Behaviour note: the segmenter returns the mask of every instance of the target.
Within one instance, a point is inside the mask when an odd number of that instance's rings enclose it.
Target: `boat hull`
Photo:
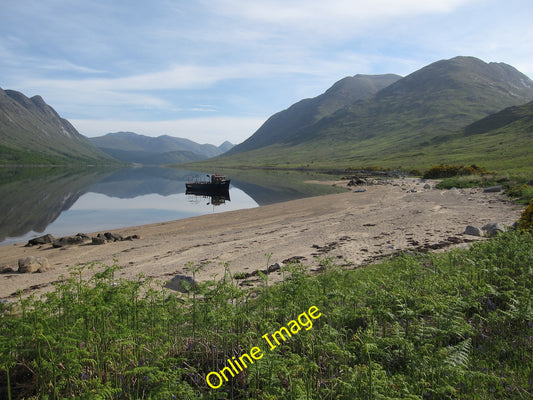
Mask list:
[[[230,180],[226,180],[224,181],[215,183],[207,182],[186,182],[186,190],[192,193],[194,192],[203,193],[223,193],[229,191]]]

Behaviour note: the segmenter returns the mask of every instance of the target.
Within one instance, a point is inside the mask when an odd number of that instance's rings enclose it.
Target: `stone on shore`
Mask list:
[[[495,185],[497,186],[488,187],[483,190],[484,193],[497,193],[502,191],[503,189],[502,185]]]
[[[172,290],[182,292],[180,293],[185,293],[189,292],[189,290],[197,285],[197,283],[192,277],[178,274],[165,284],[164,287]]]
[[[506,228],[501,224],[497,222],[493,222],[485,225],[481,228],[485,231],[487,236],[492,237],[496,236],[497,235],[506,231]]]
[[[47,234],[42,236],[28,240],[28,242],[25,247],[28,247],[45,244],[52,243],[55,239],[51,234]]]
[[[82,233],[78,233],[77,235],[73,236],[69,236],[63,237],[56,239],[51,243],[54,248],[58,248],[63,247],[69,245],[77,245],[81,244],[90,239],[88,236]]]
[[[24,273],[45,272],[53,269],[52,268],[47,259],[43,257],[37,257],[29,256],[29,257],[18,259],[18,273]]]
[[[480,228],[469,225],[465,228],[464,234],[463,232],[464,235],[479,236],[479,237],[483,236],[483,232]]]
[[[107,243],[107,239],[106,241],[105,237],[98,236],[96,237],[92,237],[92,244],[95,245],[103,245]]]
[[[122,236],[122,235],[116,233],[106,232],[104,235],[107,240],[112,242],[124,240]]]

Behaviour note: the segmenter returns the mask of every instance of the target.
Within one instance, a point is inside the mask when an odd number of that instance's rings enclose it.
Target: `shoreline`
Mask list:
[[[348,264],[355,267],[402,250],[444,249],[483,239],[463,234],[466,225],[481,226],[494,221],[511,226],[518,218],[522,209],[498,193],[484,193],[482,189],[465,189],[443,190],[434,189],[435,181],[428,181],[431,189],[424,189],[425,181],[415,178],[395,179],[388,184],[356,186],[357,192],[353,191],[301,199],[253,208],[199,216],[178,220],[126,228],[110,231],[124,236],[139,235],[140,239],[96,245],[86,244],[55,248],[50,245],[24,247],[26,243],[0,245],[0,266],[17,270],[18,259],[30,256],[47,258],[53,269],[42,273],[25,273],[10,272],[0,274],[0,299],[12,300],[19,289],[29,293],[51,290],[61,276],[68,277],[70,267],[93,262],[112,265],[115,258],[120,268],[115,277],[136,280],[140,274],[164,282],[178,274],[191,275],[186,263],[208,264],[195,274],[198,281],[222,277],[226,267],[234,274],[263,270],[269,265],[296,257],[311,270],[318,266],[320,258],[332,258],[341,264]],[[270,273],[269,281],[281,280],[281,271]],[[254,285],[259,278],[247,279],[245,284]],[[346,185],[347,181],[335,183]]]

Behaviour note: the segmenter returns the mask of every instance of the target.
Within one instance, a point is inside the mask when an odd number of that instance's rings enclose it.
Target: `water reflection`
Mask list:
[[[208,199],[207,205],[219,206],[227,203],[225,201],[231,201],[229,190],[221,193],[201,193],[197,191],[186,190],[186,194],[189,202],[191,203],[198,204],[204,199]]]
[[[49,233],[55,236],[71,235],[80,232],[93,232],[179,219],[206,214],[241,209],[330,192],[333,188],[322,185],[307,185],[303,182],[311,176],[299,173],[276,172],[224,171],[233,180],[227,196],[196,196],[186,193],[185,182],[197,175],[204,175],[205,172],[155,167],[108,170],[95,168],[82,170],[41,168],[29,170],[21,168],[13,170],[0,168],[0,208],[3,212],[0,216],[0,244],[23,242],[38,235]]]

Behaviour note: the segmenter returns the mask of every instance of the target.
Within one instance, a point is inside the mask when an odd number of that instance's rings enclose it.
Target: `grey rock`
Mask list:
[[[356,189],[352,192],[355,193],[362,193],[367,191],[367,189],[363,189],[365,188],[361,189]]]
[[[107,240],[110,241],[120,241],[124,240],[122,236],[122,235],[116,233],[106,232],[104,235]]]
[[[43,257],[37,257],[29,256],[29,257],[18,259],[18,273],[22,273],[45,272],[53,269],[52,268],[47,259]]]
[[[485,225],[481,228],[485,231],[487,236],[492,237],[496,236],[497,234],[502,233],[506,231],[506,228],[501,224],[497,222],[493,222]]]
[[[26,247],[28,247],[45,244],[52,243],[55,239],[51,234],[47,234],[36,238],[30,239],[26,245]]]
[[[432,188],[430,184],[428,183],[427,183],[422,187],[427,190]]]
[[[11,266],[7,265],[4,265],[0,266],[0,274],[7,273],[14,273],[15,271]]]
[[[465,230],[463,234],[467,235],[476,236],[483,236],[483,231],[479,228],[469,225],[465,228]]]
[[[97,236],[92,238],[92,244],[95,245],[103,245],[107,243],[107,239],[106,241],[105,237],[101,237]]]
[[[84,243],[85,241],[89,239],[86,235],[81,235],[79,234],[75,236],[68,236],[59,238],[54,240],[52,244],[53,248],[58,248],[63,247],[69,245],[76,245]]]
[[[164,286],[169,289],[181,292],[181,293],[185,293],[189,292],[189,290],[197,285],[197,283],[192,277],[178,274],[179,275],[174,276],[171,280],[166,282]]]
[[[133,241],[131,240],[141,239],[140,235],[134,234],[135,235],[130,235],[124,238],[124,240]]]
[[[367,184],[367,183],[366,179],[357,177],[353,177],[348,184],[348,186],[355,186]]]
[[[503,188],[502,185],[495,185],[497,186],[488,187],[483,190],[484,193],[496,193],[501,192]]]
[[[90,237],[85,234],[81,233],[79,233],[74,236],[68,236],[57,239],[55,239],[52,243],[53,247],[57,247],[56,248],[65,246],[70,245],[77,245],[82,244],[87,241],[91,239]]]

